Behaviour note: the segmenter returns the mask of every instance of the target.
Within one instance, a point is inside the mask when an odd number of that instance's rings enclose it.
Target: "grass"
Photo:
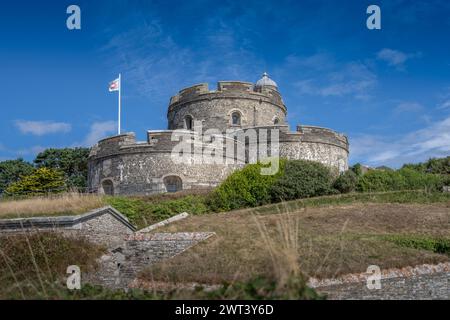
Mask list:
[[[383,269],[449,261],[449,256],[434,248],[450,241],[450,230],[449,226],[450,212],[448,202],[439,202],[431,204],[415,203],[380,203],[387,199],[383,196],[378,203],[361,202],[330,204],[332,197],[322,201],[309,199],[310,204],[294,202],[232,212],[198,216],[193,216],[168,226],[158,232],[165,231],[170,232],[209,231],[216,232],[217,236],[168,261],[155,265],[142,273],[141,278],[146,281],[179,283],[192,282],[215,284],[223,282],[246,281],[256,276],[267,276],[279,278],[277,269],[282,269],[286,275],[297,268],[303,275],[321,278],[334,277],[348,273],[365,272],[368,266],[374,264]],[[405,241],[409,238],[420,239],[442,239],[430,245],[424,245],[419,241]],[[415,198],[419,203],[423,199]]]
[[[93,271],[97,265],[96,260],[107,250],[100,246],[90,243],[82,238],[76,239],[64,237],[56,233],[32,233],[30,234],[13,234],[0,236],[0,299],[50,299],[63,295],[66,290],[63,285],[67,267],[71,265],[78,265],[83,272]]]
[[[257,212],[258,214],[271,213],[275,211],[279,212],[283,210],[296,211],[306,207],[318,207],[335,206],[359,203],[394,203],[427,204],[442,203],[450,207],[450,193],[434,192],[427,192],[420,190],[414,190],[410,191],[397,191],[366,193],[355,193],[334,195],[309,198],[274,204],[263,206],[257,208],[247,209],[248,210]]]
[[[36,197],[27,199],[13,200],[5,199],[7,200],[0,201],[0,219],[41,216],[68,215],[80,214],[99,207],[106,205],[105,199],[93,194],[67,193],[63,194],[43,197]]]
[[[183,212],[188,212],[189,214],[196,215],[208,213],[208,209],[203,197],[195,195],[188,195],[181,198],[166,200],[162,200],[156,201],[152,198],[124,197],[107,197],[105,201],[125,215],[131,222],[139,228],[142,228],[161,221]]]
[[[417,191],[368,194],[351,194],[305,199],[224,213],[208,213],[203,194],[147,197],[105,197],[66,195],[49,199],[28,199],[15,214],[26,212],[33,215],[55,213],[82,212],[90,207],[111,204],[128,216],[134,224],[144,226],[186,210],[192,216],[156,231],[181,232],[213,231],[218,235],[171,259],[153,266],[142,273],[139,278],[150,283],[177,283],[226,284],[218,289],[206,290],[139,291],[119,292],[88,286],[80,292],[68,292],[60,280],[69,264],[81,264],[82,270],[95,268],[95,260],[105,250],[80,239],[67,239],[55,234],[0,237],[0,298],[77,299],[200,299],[204,298],[225,299],[269,298],[302,299],[321,298],[305,286],[306,277],[328,278],[348,273],[363,272],[372,264],[385,268],[449,261],[450,227],[450,195],[442,193],[429,193]],[[7,202],[1,202],[4,206],[0,216],[4,217],[11,213],[12,204]],[[40,200],[48,205],[35,210]]]

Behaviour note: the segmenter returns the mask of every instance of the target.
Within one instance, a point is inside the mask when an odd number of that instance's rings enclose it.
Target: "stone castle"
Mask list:
[[[168,123],[168,130],[148,130],[146,142],[137,142],[134,133],[128,133],[103,139],[92,148],[89,158],[89,189],[105,194],[144,195],[190,189],[207,188],[216,186],[235,170],[262,158],[252,157],[249,151],[273,145],[270,139],[263,144],[259,135],[256,143],[248,142],[245,136],[250,131],[258,133],[277,130],[277,142],[276,155],[283,158],[312,160],[320,162],[337,172],[342,172],[348,169],[349,142],[346,136],[329,129],[313,126],[299,125],[294,132],[290,131],[286,121],[287,109],[278,90],[277,84],[265,73],[255,84],[237,81],[220,81],[216,90],[209,90],[208,84],[201,84],[186,88],[171,98],[167,113]],[[208,163],[194,160],[211,146],[212,136],[220,137],[223,141],[232,142],[234,149],[239,142],[245,147],[245,155],[230,156],[224,151],[222,162]],[[174,132],[182,132],[190,138],[196,146],[192,148],[193,160],[183,162],[173,161],[173,150],[180,142],[173,138]],[[199,123],[201,134],[214,128],[216,133],[207,139],[195,140],[199,134],[197,128]],[[239,134],[243,134],[244,140],[235,139]],[[268,151],[266,156],[274,155],[273,151]]]

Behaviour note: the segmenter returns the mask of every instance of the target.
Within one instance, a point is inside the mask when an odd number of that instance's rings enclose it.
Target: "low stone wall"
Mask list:
[[[95,272],[88,275],[82,280],[89,283],[101,285],[109,288],[120,289],[128,289],[139,273],[148,267],[160,261],[174,257],[195,245],[215,235],[215,233],[205,232],[200,233],[171,233],[137,234],[127,237],[123,245],[112,250],[107,254],[101,257],[99,261],[99,269]]]
[[[407,267],[400,269],[390,269],[381,271],[380,289],[369,289],[367,285],[367,280],[370,274],[363,273],[359,274],[350,274],[338,278],[319,280],[313,278],[309,280],[308,285],[314,288],[319,292],[326,295],[328,299],[335,300],[403,300],[450,299],[450,263],[442,263],[435,265],[422,265],[414,267]]]
[[[57,232],[69,237],[84,237],[90,241],[109,247],[114,247],[123,243],[125,237],[134,233],[136,229],[128,220],[125,216],[110,206],[99,208],[83,214],[70,216],[38,217],[11,219],[4,219],[0,220],[0,236],[6,236],[13,233],[48,232]]]

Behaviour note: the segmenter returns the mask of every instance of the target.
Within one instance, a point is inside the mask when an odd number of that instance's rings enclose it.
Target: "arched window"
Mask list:
[[[233,112],[231,118],[232,116],[232,125],[238,126],[241,125],[241,114],[238,112]]]
[[[106,196],[107,195],[113,196],[114,194],[114,186],[112,181],[110,180],[105,180],[102,182],[102,186],[103,192]]]
[[[278,117],[275,117],[274,120],[274,125],[278,125],[279,124],[279,120]]]
[[[180,177],[176,176],[168,176],[164,178],[164,184],[167,192],[171,193],[179,191],[181,191],[183,187],[182,186],[182,181]]]
[[[192,116],[188,115],[185,118],[185,128],[188,130],[193,130],[193,120]]]

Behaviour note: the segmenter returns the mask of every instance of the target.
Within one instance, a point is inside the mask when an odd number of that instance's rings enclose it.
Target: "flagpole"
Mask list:
[[[118,135],[122,134],[121,133],[121,86],[121,75],[119,72],[119,84],[118,101]]]

